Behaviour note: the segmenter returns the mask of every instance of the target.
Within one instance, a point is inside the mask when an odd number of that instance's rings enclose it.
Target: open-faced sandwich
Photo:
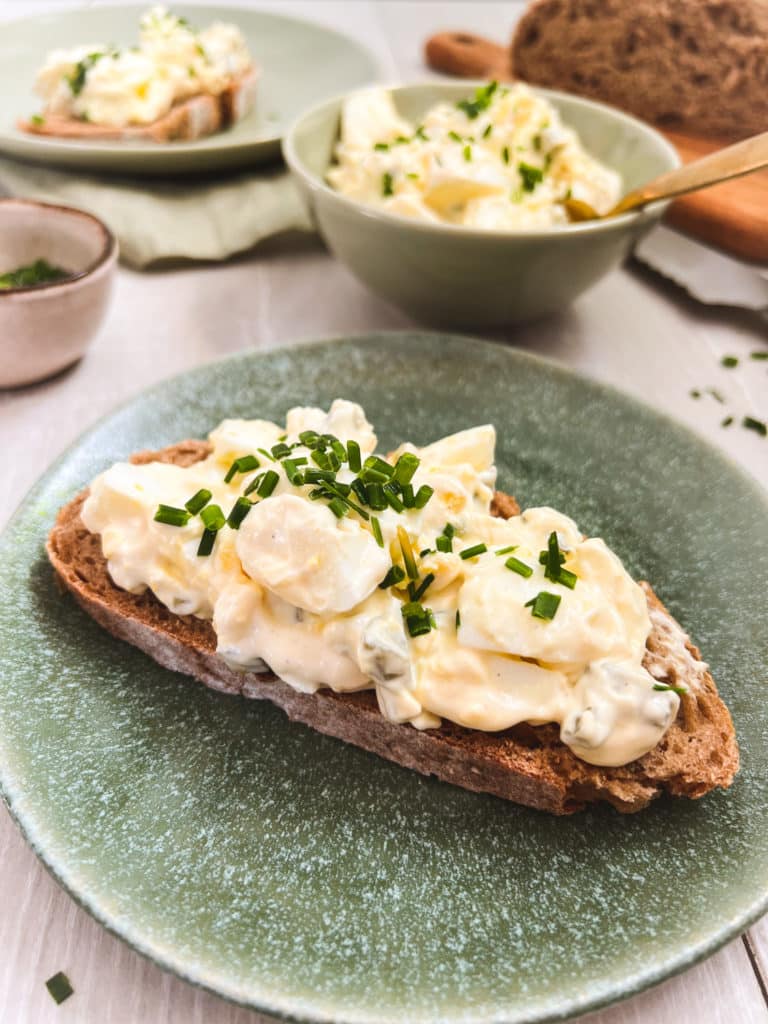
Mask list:
[[[289,410],[285,427],[263,420],[226,420],[204,441],[186,441],[158,452],[143,452],[106,470],[60,512],[47,547],[57,575],[86,611],[112,634],[141,648],[163,665],[188,674],[217,690],[274,701],[294,719],[399,763],[456,784],[562,815],[602,799],[624,812],[638,811],[663,792],[694,798],[731,783],[739,763],[731,718],[699,653],[648,586],[634,582],[603,540],[584,538],[572,520],[548,507],[521,512],[513,498],[495,491],[494,427],[471,428],[418,449],[407,443],[387,456],[377,455],[375,435],[360,406],[337,399],[328,411],[301,407]]]
[[[19,123],[19,128],[31,133],[81,140],[148,140],[158,142],[193,140],[227,128],[247,114],[254,104],[257,71],[240,30],[233,24],[216,22],[200,30],[161,7],[154,7],[140,18],[140,45],[118,50],[112,45],[92,44],[51,52],[37,76],[36,90],[43,100],[43,112]]]

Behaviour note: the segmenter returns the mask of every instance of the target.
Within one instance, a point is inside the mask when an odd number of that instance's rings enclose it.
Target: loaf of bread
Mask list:
[[[644,665],[657,680],[685,688],[677,718],[656,748],[637,760],[621,767],[598,767],[584,762],[560,741],[557,725],[520,725],[496,734],[469,729],[444,721],[439,728],[420,731],[407,724],[392,723],[381,715],[373,691],[337,693],[325,688],[312,695],[297,691],[272,674],[235,671],[216,654],[216,636],[211,622],[189,615],[174,615],[148,591],[137,595],[118,588],[110,578],[99,537],[86,530],[79,513],[88,492],[84,492],[61,509],[46,548],[59,580],[88,614],[113,635],[141,649],[165,667],[186,674],[221,692],[274,702],[294,720],[418,771],[474,791],[484,792],[556,814],[570,814],[595,801],[606,801],[622,812],[639,811],[662,792],[696,798],[717,787],[729,787],[738,768],[738,749],[730,716],[698,651],[649,588],[644,584],[652,624]],[[186,466],[208,456],[211,448],[205,441],[187,441],[167,449],[134,455],[133,462],[164,461]],[[491,512],[505,518],[520,512],[515,500],[498,492]]]
[[[511,45],[513,75],[531,83],[561,89],[617,105],[662,128],[726,139],[740,138],[768,130],[768,0],[539,0],[533,0],[517,25]]]
[[[253,106],[258,74],[252,69],[218,94],[201,94],[175,104],[165,115],[148,125],[115,127],[63,117],[49,117],[19,121],[18,128],[31,134],[85,141],[148,141],[160,143],[175,141],[193,141],[229,127],[248,113]]]

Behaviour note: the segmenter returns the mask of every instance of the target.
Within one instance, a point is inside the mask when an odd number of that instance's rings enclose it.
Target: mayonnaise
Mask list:
[[[340,141],[335,150],[336,162],[327,173],[327,181],[342,194],[389,212],[430,222],[444,222],[488,230],[531,228],[568,223],[563,201],[569,196],[587,202],[602,213],[616,204],[621,193],[621,177],[587,153],[573,130],[562,125],[556,108],[521,84],[503,88],[492,84],[478,89],[475,97],[457,104],[441,103],[428,110],[419,126],[408,122],[396,111],[391,94],[380,86],[355,93],[343,103]]]
[[[497,732],[521,723],[559,723],[562,741],[581,759],[597,765],[623,765],[654,748],[678,713],[678,693],[659,685],[643,665],[651,625],[646,597],[602,540],[584,538],[572,520],[550,508],[532,508],[506,521],[489,514],[495,479],[493,426],[467,429],[419,449],[407,443],[383,461],[375,455],[376,437],[361,407],[339,399],[327,411],[302,406],[288,411],[286,429],[265,420],[226,420],[210,434],[211,454],[191,466],[117,463],[95,479],[81,513],[87,529],[99,535],[114,583],[136,594],[148,588],[172,611],[212,620],[220,654],[233,667],[262,672],[267,665],[290,686],[307,693],[326,686],[340,693],[372,688],[385,718],[421,729],[437,728],[443,718],[471,729]],[[210,554],[198,554],[207,516],[216,505],[226,517],[239,507],[244,516],[217,529]],[[184,513],[185,504],[202,489],[212,494],[202,512]],[[390,488],[391,503],[380,509],[376,484]],[[155,519],[159,505],[172,506],[170,523]]]
[[[161,7],[154,7],[140,18],[140,46],[122,50],[98,43],[66,50],[54,50],[48,56],[36,79],[36,91],[44,101],[43,116],[71,118],[111,127],[151,124],[168,113],[174,104],[203,93],[217,95],[254,66],[244,39],[237,26],[217,22],[199,31]]]

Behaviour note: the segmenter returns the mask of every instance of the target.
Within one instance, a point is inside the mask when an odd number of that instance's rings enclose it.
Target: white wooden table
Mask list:
[[[313,239],[271,241],[251,255],[228,264],[141,275],[121,269],[109,316],[91,352],[73,371],[47,384],[0,396],[0,465],[4,487],[2,520],[56,455],[97,418],[161,378],[248,347],[260,350],[305,339],[413,325],[410,320],[370,294]],[[691,399],[689,389],[716,385],[736,411],[764,417],[768,411],[767,365],[744,357],[768,341],[749,318],[708,312],[635,270],[616,272],[568,311],[543,323],[499,333],[497,339],[534,351],[631,392],[683,422],[729,454],[768,488],[768,441],[738,427],[721,429],[722,407],[709,398]],[[0,1024],[258,1024],[265,1019],[198,990],[155,967],[97,925],[46,874],[3,809],[0,813]],[[598,1024],[764,1024],[768,1021],[768,918],[702,964],[640,996],[583,1020]],[[378,56],[384,77],[394,80],[425,77],[419,43],[437,29],[460,27],[503,38],[522,7],[520,3],[300,2],[260,4],[339,27],[364,42]],[[0,20],[58,6],[49,0],[0,0]],[[58,969],[67,972],[76,994],[57,1007],[43,985]],[[725,353],[742,357],[736,370],[721,369],[719,359]]]

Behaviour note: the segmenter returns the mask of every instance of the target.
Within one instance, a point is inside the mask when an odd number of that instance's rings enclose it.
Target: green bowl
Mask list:
[[[340,114],[345,95],[316,106],[293,123],[283,143],[284,156],[313,213],[319,229],[329,248],[368,287],[421,321],[444,326],[495,326],[532,319],[562,309],[624,259],[633,245],[661,216],[667,204],[655,203],[644,210],[601,221],[513,232],[472,229],[448,224],[431,224],[379,211],[335,192],[324,180],[339,133]],[[545,89],[534,90],[553,104],[592,154],[621,174],[626,192],[680,165],[678,154],[664,137],[642,122],[606,105]],[[416,124],[430,107],[441,101],[456,101],[471,94],[478,83],[437,82],[392,88],[395,104],[400,113]]]

